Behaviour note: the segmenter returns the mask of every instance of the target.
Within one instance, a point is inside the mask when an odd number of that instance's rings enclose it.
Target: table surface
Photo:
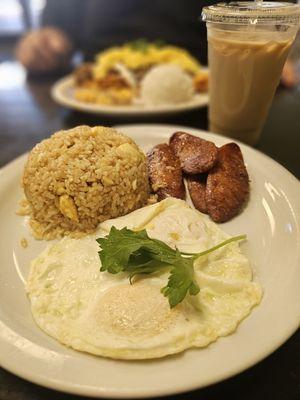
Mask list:
[[[68,128],[81,124],[100,125],[109,125],[139,122],[160,123],[184,125],[202,129],[207,129],[207,110],[203,109],[176,116],[165,118],[136,120],[103,118],[79,113],[64,109],[54,103],[51,99],[49,94],[51,86],[57,77],[38,79],[27,79],[19,65],[12,60],[10,52],[2,51],[0,45],[0,166],[4,165],[19,155],[31,149],[33,145],[61,128]],[[257,365],[234,377],[218,384],[197,391],[171,397],[173,399],[225,399],[262,400],[269,398],[273,400],[300,400],[300,331],[299,331],[275,352]],[[260,140],[256,148],[272,157],[284,166],[299,178],[300,170],[299,152],[300,148],[300,91],[296,89],[287,91],[280,88],[276,95]],[[65,394],[46,389],[25,381],[0,368],[0,400],[59,400],[84,399],[79,397]]]

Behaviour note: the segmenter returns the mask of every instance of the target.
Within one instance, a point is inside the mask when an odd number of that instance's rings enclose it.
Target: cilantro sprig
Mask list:
[[[171,309],[184,300],[187,294],[194,295],[198,294],[200,289],[194,276],[194,261],[198,258],[208,254],[230,243],[246,239],[246,235],[242,235],[230,238],[209,249],[199,253],[184,253],[172,248],[165,243],[157,239],[150,238],[145,230],[135,231],[125,228],[119,229],[112,227],[109,234],[105,237],[96,240],[102,249],[98,252],[101,262],[101,267],[100,271],[106,271],[110,273],[115,274],[122,272],[127,272],[131,283],[134,276],[142,274],[153,274],[160,271],[170,269],[170,274],[167,285],[160,290],[166,298],[167,296]]]

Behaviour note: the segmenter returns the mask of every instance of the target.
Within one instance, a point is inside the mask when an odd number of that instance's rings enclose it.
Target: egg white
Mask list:
[[[146,229],[150,237],[162,240],[171,246],[186,252],[199,252],[217,244],[229,237],[219,227],[202,214],[191,208],[183,201],[170,198],[159,203],[145,207],[123,217],[107,221],[101,224],[96,234],[80,239],[64,238],[57,243],[49,246],[32,262],[27,287],[33,317],[40,328],[60,342],[77,350],[114,358],[127,359],[141,359],[161,357],[179,352],[192,347],[204,347],[219,337],[232,333],[240,323],[261,300],[262,290],[259,284],[252,281],[252,274],[249,262],[242,253],[237,243],[233,243],[207,256],[198,259],[195,264],[195,276],[200,287],[198,296],[187,296],[185,300],[171,310],[167,299],[161,294],[160,289],[167,284],[168,272],[136,279],[133,285],[129,285],[128,276],[124,273],[114,275],[100,271],[99,248],[95,238],[105,236],[113,225],[119,229],[125,226],[131,229]]]

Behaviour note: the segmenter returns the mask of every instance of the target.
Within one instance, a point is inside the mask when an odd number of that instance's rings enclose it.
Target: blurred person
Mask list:
[[[36,73],[47,73],[64,68],[68,65],[75,50],[81,50],[88,61],[94,54],[106,48],[141,38],[145,38],[149,40],[162,40],[168,43],[185,48],[198,58],[202,63],[206,63],[207,57],[206,29],[205,24],[200,22],[201,10],[203,6],[214,4],[216,1],[208,0],[203,1],[195,0],[154,0],[150,1],[142,0],[48,0],[42,15],[41,28],[27,33],[18,43],[16,49],[16,56],[29,72]]]

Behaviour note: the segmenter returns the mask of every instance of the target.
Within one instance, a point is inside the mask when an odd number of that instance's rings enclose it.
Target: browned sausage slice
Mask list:
[[[185,197],[185,191],[179,159],[174,153],[168,144],[158,144],[148,154],[148,164],[149,176],[153,191],[158,194],[158,199],[161,200],[167,197],[174,197],[184,199]]]
[[[195,207],[195,208],[203,213],[207,213],[206,198],[206,184],[207,176],[206,174],[203,174],[199,175],[192,175],[186,176],[186,179],[189,192],[192,201]]]
[[[207,210],[212,219],[216,222],[226,222],[239,213],[239,212],[249,196],[249,179],[241,151],[238,145],[234,143],[229,143],[218,149],[218,159],[216,164],[208,174],[206,190],[206,198]]]
[[[197,174],[209,171],[213,166],[217,159],[217,148],[214,143],[189,134],[184,132],[176,132],[171,136],[170,141],[170,145],[177,156],[179,157],[183,171],[188,174]]]

